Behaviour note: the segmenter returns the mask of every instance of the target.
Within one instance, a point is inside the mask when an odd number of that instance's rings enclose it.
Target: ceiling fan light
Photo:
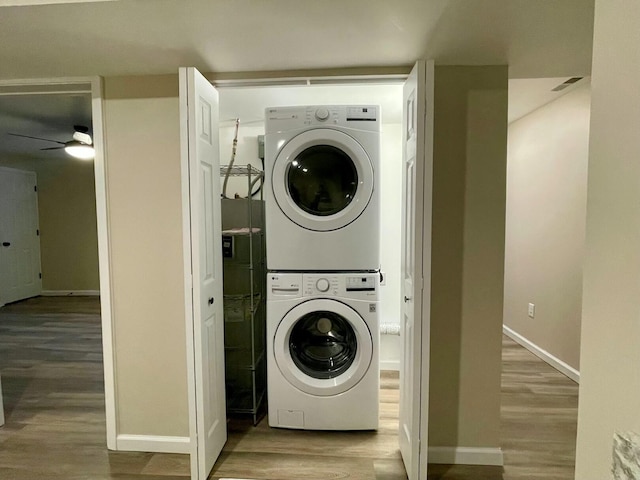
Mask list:
[[[64,148],[65,152],[71,156],[78,159],[87,160],[92,160],[95,156],[95,152],[94,148],[90,145],[85,144],[81,142],[73,141],[67,143]]]
[[[92,145],[92,140],[91,136],[87,133],[86,133],[79,131],[75,131],[73,135],[73,139],[81,143],[87,144],[88,145]]]

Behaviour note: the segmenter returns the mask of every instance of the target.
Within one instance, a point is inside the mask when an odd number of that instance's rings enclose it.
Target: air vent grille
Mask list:
[[[567,80],[561,84],[551,90],[555,92],[560,91],[574,84],[579,81],[585,77],[572,77]]]

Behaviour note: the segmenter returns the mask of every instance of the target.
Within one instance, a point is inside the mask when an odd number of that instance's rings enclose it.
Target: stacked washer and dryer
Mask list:
[[[365,430],[378,428],[379,379],[379,198],[378,179],[380,128],[379,106],[304,106],[266,108],[265,169],[267,177],[265,184],[267,248],[267,373],[269,426],[275,427],[317,430]]]

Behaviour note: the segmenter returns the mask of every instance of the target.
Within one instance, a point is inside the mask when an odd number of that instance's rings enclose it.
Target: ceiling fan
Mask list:
[[[88,127],[79,125],[74,125],[74,132],[72,136],[72,140],[66,142],[38,137],[13,133],[8,133],[9,135],[45,141],[56,143],[62,146],[43,148],[39,150],[53,150],[64,149],[66,153],[76,158],[89,160],[94,158],[95,153]]]

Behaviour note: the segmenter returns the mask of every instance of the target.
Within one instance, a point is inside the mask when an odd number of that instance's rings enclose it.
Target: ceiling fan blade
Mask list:
[[[62,146],[64,147],[54,147],[44,148],[40,149],[41,151],[52,150],[64,149],[66,147]]]
[[[65,142],[62,142],[54,140],[31,136],[19,134],[11,133],[7,133],[10,135],[14,136],[27,138],[41,140],[56,143],[63,145],[65,145]]]

